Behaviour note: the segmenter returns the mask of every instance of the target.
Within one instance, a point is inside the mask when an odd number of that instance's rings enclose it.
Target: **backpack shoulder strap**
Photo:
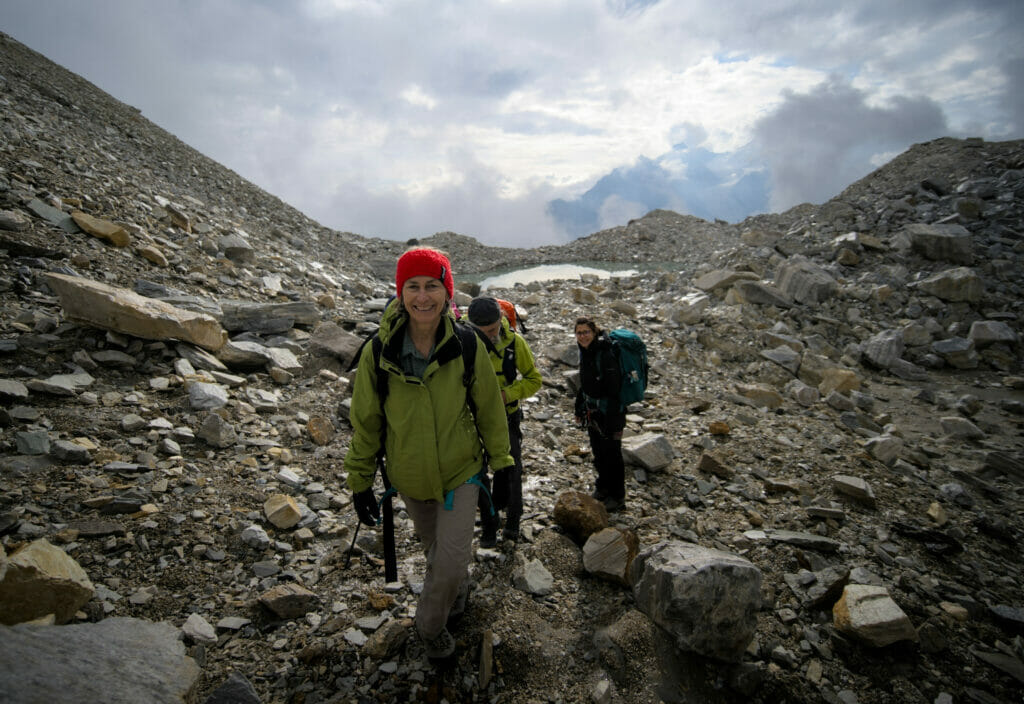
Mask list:
[[[478,335],[472,327],[456,322],[455,325],[455,331],[459,339],[464,368],[463,377],[463,384],[466,388],[468,394],[468,389],[472,382],[475,369],[475,360]]]
[[[370,339],[372,355],[376,378],[376,389],[379,398],[382,411],[388,392],[388,374],[381,373],[380,362],[383,348],[383,344],[378,335],[374,334]]]
[[[496,348],[489,338],[478,328],[474,326],[470,326],[470,329],[474,331],[477,338],[484,344],[486,349],[491,353],[497,355],[498,353]]]
[[[373,335],[365,337],[346,368],[346,372],[350,372],[356,369],[363,351],[365,347],[370,341],[376,337],[376,332]]]
[[[460,343],[463,363],[463,373],[462,380],[466,395],[466,402],[474,418],[476,418],[476,407],[469,390],[474,380],[476,349],[478,335],[473,327],[456,321],[454,327]]]
[[[518,374],[518,370],[516,362],[516,353],[517,335],[516,331],[510,329],[512,339],[506,347],[502,356],[502,373],[504,376],[507,384],[511,384],[516,378]]]

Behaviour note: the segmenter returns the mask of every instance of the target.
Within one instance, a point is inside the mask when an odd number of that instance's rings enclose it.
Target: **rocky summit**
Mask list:
[[[1022,346],[1024,231],[1024,143],[945,138],[914,146],[828,202],[726,224],[663,211],[564,245],[527,250],[486,247],[464,234],[438,233],[421,241],[450,252],[463,306],[475,291],[471,279],[499,267],[601,261],[634,264],[637,276],[553,281],[491,292],[516,303],[546,383],[524,409],[525,513],[521,540],[475,551],[467,611],[454,629],[456,656],[435,668],[411,627],[425,564],[402,503],[395,501],[398,581],[385,583],[381,531],[358,526],[341,467],[349,439],[350,360],[392,292],[394,259],[407,245],[325,228],[159,129],[138,112],[6,36],[0,35],[0,690],[10,702],[590,702],[779,702],[878,703],[1019,702],[1024,684]],[[652,374],[644,399],[630,407],[624,449],[628,470],[626,506],[610,514],[589,497],[594,483],[586,434],[572,422],[577,352],[570,330],[578,314],[638,332],[647,343]]]

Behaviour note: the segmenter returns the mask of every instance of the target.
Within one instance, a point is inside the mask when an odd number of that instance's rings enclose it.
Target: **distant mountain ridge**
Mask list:
[[[225,203],[242,203],[247,222],[237,224],[253,236],[285,239],[302,247],[313,261],[352,256],[352,265],[379,273],[407,244],[331,230],[187,145],[114,97],[0,32],[0,85],[7,108],[2,126],[5,143],[3,158],[8,182],[22,171],[31,170],[31,182],[48,186],[57,197],[70,197],[58,177],[66,164],[70,173],[89,178],[94,208],[122,213],[143,206],[130,174],[136,171],[145,175],[148,183],[169,197],[193,198],[215,213]],[[786,232],[812,223],[816,235],[834,234],[844,227],[867,229],[878,227],[876,198],[897,200],[919,189],[922,181],[935,175],[953,184],[976,174],[986,161],[1020,163],[1022,142],[993,143],[946,138],[918,145],[850,186],[825,205],[803,204],[784,213],[755,215],[733,224],[656,208],[624,225],[591,232],[567,244],[526,249],[485,246],[468,234],[440,233],[418,240],[459,251],[459,271],[479,274],[498,267],[581,261],[636,262],[674,262],[689,270],[707,261],[707,253],[728,248],[747,230],[764,229]],[[63,144],[35,144],[36,135],[47,131],[38,120],[45,116],[64,137]],[[601,181],[583,201],[595,202],[622,180],[612,175]],[[568,219],[586,223],[588,216],[568,202],[555,207]],[[661,164],[653,161],[636,166],[644,169],[669,175]],[[690,150],[710,165],[716,155]],[[54,163],[45,163],[52,148]],[[92,153],[80,151],[88,143]],[[831,215],[845,214],[836,222]],[[849,213],[862,209],[860,217]],[[755,173],[743,178],[762,178]]]

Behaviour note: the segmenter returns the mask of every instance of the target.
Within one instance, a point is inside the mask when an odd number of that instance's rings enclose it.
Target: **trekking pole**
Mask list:
[[[343,569],[348,569],[350,562],[351,557],[353,552],[360,527],[362,523],[362,520],[357,520],[357,524],[349,550],[346,557]]]

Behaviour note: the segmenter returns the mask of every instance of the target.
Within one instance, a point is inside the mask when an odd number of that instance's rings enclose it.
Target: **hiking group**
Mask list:
[[[419,246],[402,253],[396,264],[396,297],[387,304],[378,331],[358,353],[349,420],[354,430],[343,465],[360,523],[376,526],[384,509],[385,574],[388,581],[397,580],[390,496],[399,494],[426,556],[426,571],[415,614],[415,627],[430,660],[444,660],[454,652],[455,642],[447,627],[465,611],[469,585],[468,573],[476,515],[480,511],[481,547],[494,547],[504,511],[503,540],[517,541],[523,512],[521,402],[539,391],[543,381],[527,341],[515,329],[515,311],[503,312],[506,302],[482,296],[472,300],[467,312],[468,326],[457,320],[451,264],[444,252]],[[617,348],[592,321],[581,317],[574,328],[580,349],[581,387],[574,406],[578,422],[587,424],[597,477],[594,494],[610,511],[622,508],[625,496],[621,440],[625,419],[621,382],[624,378]],[[378,470],[386,492],[379,501],[373,487]]]

